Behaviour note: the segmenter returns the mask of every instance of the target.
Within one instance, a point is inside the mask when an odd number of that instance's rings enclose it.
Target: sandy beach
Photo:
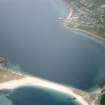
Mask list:
[[[0,84],[0,90],[7,89],[13,89],[23,86],[30,86],[41,87],[53,90],[67,95],[71,97],[75,97],[77,102],[81,104],[82,105],[89,105],[87,101],[86,100],[85,101],[83,97],[78,94],[77,94],[73,92],[73,88],[67,87],[63,85],[56,83],[43,79],[41,79],[39,78],[26,75],[24,78],[17,80],[12,80],[7,82],[1,83]]]

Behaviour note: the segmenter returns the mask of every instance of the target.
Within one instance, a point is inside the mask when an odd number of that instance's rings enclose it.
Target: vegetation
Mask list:
[[[0,83],[3,82],[13,80],[19,79],[24,77],[21,75],[16,74],[16,73],[9,70],[5,68],[0,68]]]
[[[100,103],[101,105],[105,105],[105,96],[104,94],[101,98]]]
[[[105,38],[105,0],[65,0],[69,5],[70,3],[70,8],[72,8],[74,10],[73,13],[74,11],[73,15],[79,17],[76,19],[72,19],[71,23],[70,21],[67,22],[66,20],[66,25],[73,28],[73,27],[76,28],[87,31],[93,33],[94,33],[104,38]]]

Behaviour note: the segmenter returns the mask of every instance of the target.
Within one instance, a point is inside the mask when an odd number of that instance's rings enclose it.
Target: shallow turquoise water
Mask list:
[[[3,95],[0,95],[0,105],[74,105],[73,102],[72,98],[69,97],[65,95],[54,91],[46,90],[41,88],[29,87],[23,87],[21,88],[16,89],[12,92],[11,92],[9,96],[8,97],[8,98]]]
[[[5,95],[1,94],[0,95],[0,105],[12,105],[11,99],[10,101],[8,98],[7,99]]]

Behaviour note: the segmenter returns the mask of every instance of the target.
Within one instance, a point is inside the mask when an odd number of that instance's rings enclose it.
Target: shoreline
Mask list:
[[[97,41],[103,43],[105,43],[105,38],[101,37],[94,33],[92,33],[88,31],[77,28],[71,28],[68,26],[64,25],[64,28],[68,29],[69,31],[76,32],[81,32],[86,34],[90,37],[95,39]]]
[[[67,30],[68,29],[72,31],[75,31],[85,33],[89,35],[87,36],[90,36],[100,41],[101,41],[105,42],[105,38],[102,37],[95,33],[90,32],[86,30],[79,28],[72,28],[66,25],[66,24],[68,20],[71,21],[72,21],[73,18],[76,18],[74,17],[73,16],[74,13],[73,8],[70,8],[70,11],[67,17],[65,18],[63,24],[64,22],[64,26]]]
[[[82,96],[76,93],[75,92],[76,89],[74,88],[65,86],[61,84],[57,83],[47,80],[36,77],[35,77],[28,75],[22,75],[25,76],[21,79],[17,80],[13,80],[2,83],[0,83],[0,90],[10,89],[11,90],[21,87],[25,86],[29,86],[42,87],[43,88],[52,90],[62,93],[71,97],[75,97],[76,98],[76,102],[80,104],[81,105],[90,105]]]

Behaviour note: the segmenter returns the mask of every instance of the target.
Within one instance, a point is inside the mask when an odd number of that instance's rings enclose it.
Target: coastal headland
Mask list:
[[[73,30],[82,32],[87,33],[87,34],[92,36],[100,40],[105,41],[105,2],[102,0],[78,0],[80,1],[74,0],[69,0],[71,1],[66,1],[70,8],[70,11],[68,15],[64,20],[64,26],[72,31]]]

